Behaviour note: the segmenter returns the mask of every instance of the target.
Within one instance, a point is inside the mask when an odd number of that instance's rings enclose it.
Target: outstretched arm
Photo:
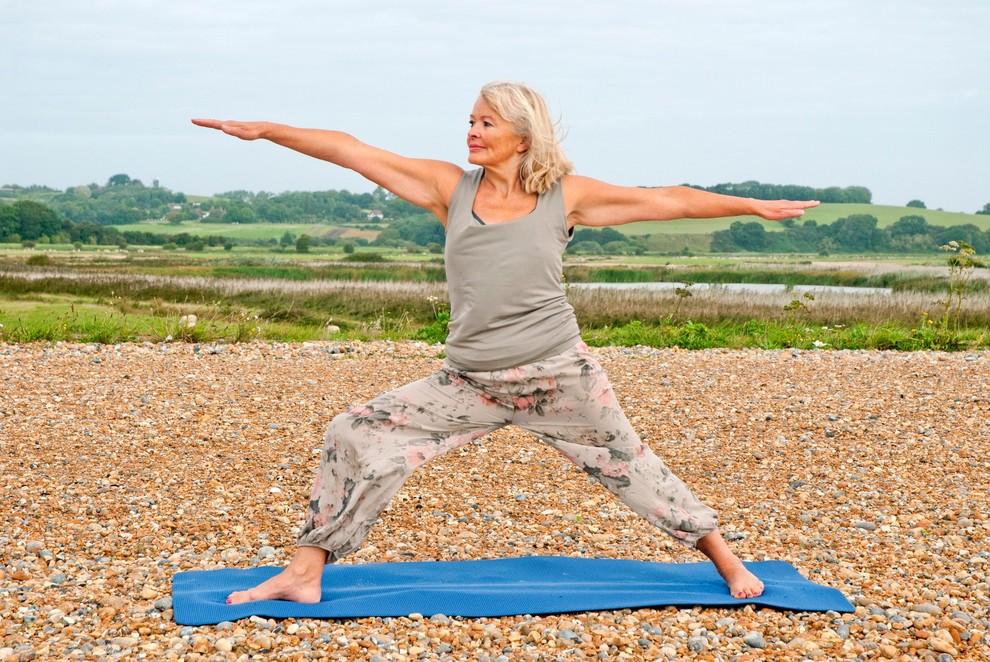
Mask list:
[[[564,178],[564,198],[570,225],[601,226],[617,225],[646,220],[671,220],[683,218],[715,218],[752,215],[769,220],[779,220],[801,216],[805,210],[819,205],[818,201],[761,200],[712,193],[683,186],[652,188],[620,187],[589,178],[570,175]]]
[[[268,122],[246,122],[209,119],[192,119],[193,124],[214,129],[244,140],[264,139],[296,151],[355,171],[398,196],[416,205],[430,210],[444,223],[448,202],[463,171],[456,165],[441,161],[408,158],[366,144],[348,134],[338,131],[302,128]]]

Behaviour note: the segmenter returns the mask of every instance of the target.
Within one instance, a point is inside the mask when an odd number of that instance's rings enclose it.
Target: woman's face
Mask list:
[[[516,158],[527,150],[528,142],[516,133],[512,124],[497,114],[481,96],[473,107],[469,120],[470,127],[467,136],[467,143],[469,151],[468,162],[480,166],[500,165]]]

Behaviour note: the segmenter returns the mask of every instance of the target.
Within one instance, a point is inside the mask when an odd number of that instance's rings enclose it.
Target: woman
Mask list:
[[[700,502],[638,437],[620,409],[601,366],[580,339],[577,323],[560,284],[561,257],[574,226],[609,226],[639,221],[755,215],[772,221],[799,216],[818,202],[765,201],[718,195],[683,187],[646,189],[616,186],[573,174],[559,146],[553,123],[541,95],[521,84],[497,82],[484,86],[469,118],[468,161],[477,168],[467,172],[448,162],[407,158],[367,145],[344,133],[267,123],[197,119],[192,122],[246,140],[263,139],[353,170],[400,197],[435,214],[447,231],[445,258],[451,307],[446,359],[439,372],[337,416],[329,425],[307,516],[295,557],[281,573],[249,590],[231,593],[228,604],[267,599],[319,602],[323,567],[359,547],[383,508],[416,467],[445,452],[511,423],[527,430],[561,451],[647,520],[710,558],[736,598],[760,596],[764,586],[731,551],[718,531],[715,511]]]

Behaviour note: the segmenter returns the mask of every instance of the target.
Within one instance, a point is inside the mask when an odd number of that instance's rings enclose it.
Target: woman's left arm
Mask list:
[[[779,220],[801,216],[806,209],[818,206],[819,201],[763,200],[716,194],[684,186],[652,188],[622,187],[585,177],[566,175],[563,180],[564,201],[569,226],[579,225],[596,227],[625,224],[637,221],[716,218],[751,215],[770,220]]]

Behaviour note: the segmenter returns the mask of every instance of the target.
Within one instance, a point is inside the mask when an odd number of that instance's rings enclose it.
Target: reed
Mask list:
[[[446,336],[446,284],[428,277],[415,281],[366,280],[349,272],[343,280],[317,277],[338,274],[343,265],[279,266],[261,264],[187,265],[190,276],[176,263],[167,275],[93,264],[27,266],[4,264],[0,277],[0,340],[20,342],[70,340],[108,343],[138,340],[207,342],[212,341],[415,338],[438,343]],[[972,283],[951,329],[932,321],[944,317],[947,287],[936,288],[937,275],[923,270],[894,276],[882,273],[870,274],[864,282],[841,271],[826,284],[863,284],[894,288],[891,294],[874,295],[822,292],[809,296],[786,290],[774,293],[736,292],[722,289],[700,290],[686,284],[676,290],[568,288],[568,298],[574,307],[586,339],[593,344],[640,344],[656,346],[704,347],[954,349],[990,347],[990,289]],[[198,325],[183,329],[178,320],[196,314]],[[732,282],[743,282],[739,270],[725,270],[733,275]],[[436,267],[413,266],[421,275]],[[677,273],[668,280],[681,281],[684,273]],[[343,266],[367,274],[362,267]]]

